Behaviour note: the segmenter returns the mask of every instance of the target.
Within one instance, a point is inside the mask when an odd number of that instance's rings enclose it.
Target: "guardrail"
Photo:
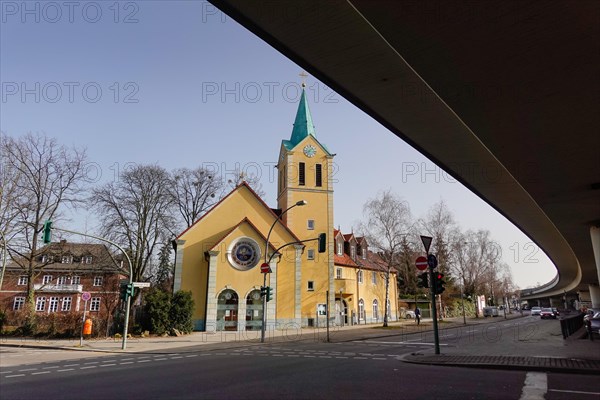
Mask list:
[[[584,316],[583,312],[573,316],[569,316],[568,318],[563,318],[560,320],[562,335],[563,333],[563,339],[565,339],[580,329],[584,325],[583,320]]]

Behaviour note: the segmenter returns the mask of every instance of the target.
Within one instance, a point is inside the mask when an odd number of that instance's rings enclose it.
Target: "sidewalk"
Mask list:
[[[511,314],[506,316],[513,324],[504,335],[495,327],[498,322],[506,321],[503,317],[491,318],[467,319],[467,325],[463,324],[463,318],[451,318],[439,322],[440,341],[444,344],[439,355],[434,355],[434,347],[404,356],[403,362],[433,365],[447,365],[486,368],[517,369],[579,373],[600,374],[600,340],[593,341],[578,339],[582,334],[574,335],[565,341],[562,337],[559,324],[540,324],[538,318]],[[210,345],[211,349],[231,348],[240,345],[260,345],[260,331],[236,332],[196,332],[178,337],[163,337],[129,338],[126,344],[126,349],[122,351],[122,339],[108,339],[84,340],[81,348],[79,339],[53,340],[0,337],[0,346],[55,349],[77,351],[123,353],[165,352],[172,353],[181,348],[200,345]],[[386,329],[379,324],[330,327],[329,336],[331,342],[346,342],[390,337],[406,336],[407,340],[433,343],[432,324],[431,319],[424,319],[418,327],[413,320],[392,321]],[[287,329],[267,330],[265,340],[267,344],[290,342],[325,342],[327,337],[326,329],[299,328],[291,326]]]

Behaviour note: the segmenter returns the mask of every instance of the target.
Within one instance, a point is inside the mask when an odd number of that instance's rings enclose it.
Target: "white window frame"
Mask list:
[[[68,255],[63,255],[61,258],[61,263],[64,264],[68,264],[72,263],[72,256]]]
[[[47,284],[51,283],[53,279],[52,275],[44,275],[43,278],[42,282],[44,285]]]
[[[379,320],[378,319],[379,311],[379,307],[378,300],[376,299],[374,299],[372,304],[373,310],[373,319]]]
[[[315,228],[315,220],[313,219],[308,219],[307,222],[307,229],[310,230],[314,230]]]
[[[62,311],[63,311],[67,312],[71,310],[72,302],[72,297],[65,297],[62,299],[61,310]]]
[[[81,260],[81,264],[91,264],[92,262],[92,256],[88,255],[84,256],[82,256]]]
[[[81,281],[81,280],[80,276],[72,276],[71,279],[71,283],[73,284],[75,284],[79,285]]]
[[[308,281],[307,284],[307,291],[314,291],[314,281]]]
[[[377,283],[377,273],[374,271],[372,271],[372,284],[376,285]]]
[[[17,285],[20,286],[27,285],[28,283],[28,277],[26,276],[19,276],[18,278]]]
[[[57,284],[59,285],[63,285],[67,284],[67,276],[59,276],[57,279]]]
[[[313,249],[308,249],[307,252],[307,259],[310,260],[314,260],[315,258],[315,250]]]
[[[16,296],[14,299],[13,306],[13,310],[19,310],[23,308],[25,303],[25,297],[23,296]]]
[[[100,297],[92,297],[90,303],[90,307],[89,311],[100,311],[100,307],[101,299]]]
[[[351,257],[353,260],[356,259],[356,247],[352,245],[351,248]]]
[[[362,255],[362,259],[366,259],[366,250],[367,249],[363,248],[361,250]]]
[[[48,312],[56,312],[58,311],[59,297],[54,297],[54,296],[49,298]]]
[[[43,296],[36,298],[35,311],[44,311],[45,309],[46,298]]]
[[[365,320],[365,315],[364,300],[361,298],[358,303],[358,317],[359,321],[361,320]]]
[[[363,284],[363,270],[359,270],[357,274],[358,283],[361,284]]]
[[[337,246],[337,253],[338,255],[342,255],[343,253],[343,243],[342,243],[338,241]]]
[[[342,279],[343,273],[342,268],[338,267],[337,269],[336,267],[336,279]]]
[[[103,277],[101,276],[95,276],[93,282],[93,286],[102,286],[103,282]]]
[[[49,262],[48,261],[48,257],[45,253],[43,256],[42,254],[41,261],[43,263]]]

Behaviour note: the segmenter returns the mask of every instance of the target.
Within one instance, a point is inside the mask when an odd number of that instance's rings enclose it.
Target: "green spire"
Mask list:
[[[290,141],[293,146],[297,145],[302,140],[309,135],[315,136],[315,130],[309,108],[308,103],[306,99],[305,88],[304,90],[305,85],[303,83],[302,87],[302,91],[300,100]]]

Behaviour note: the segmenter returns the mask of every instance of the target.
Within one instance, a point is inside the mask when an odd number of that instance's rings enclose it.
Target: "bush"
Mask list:
[[[146,328],[156,334],[160,335],[170,330],[170,318],[169,314],[171,309],[171,297],[169,293],[159,289],[153,289],[144,297],[145,305],[144,309],[146,318],[143,324]]]
[[[190,333],[193,329],[193,322],[192,320],[194,308],[194,303],[191,291],[181,291],[181,290],[174,293],[171,303],[171,308],[170,312],[171,318],[171,327],[185,333]]]

